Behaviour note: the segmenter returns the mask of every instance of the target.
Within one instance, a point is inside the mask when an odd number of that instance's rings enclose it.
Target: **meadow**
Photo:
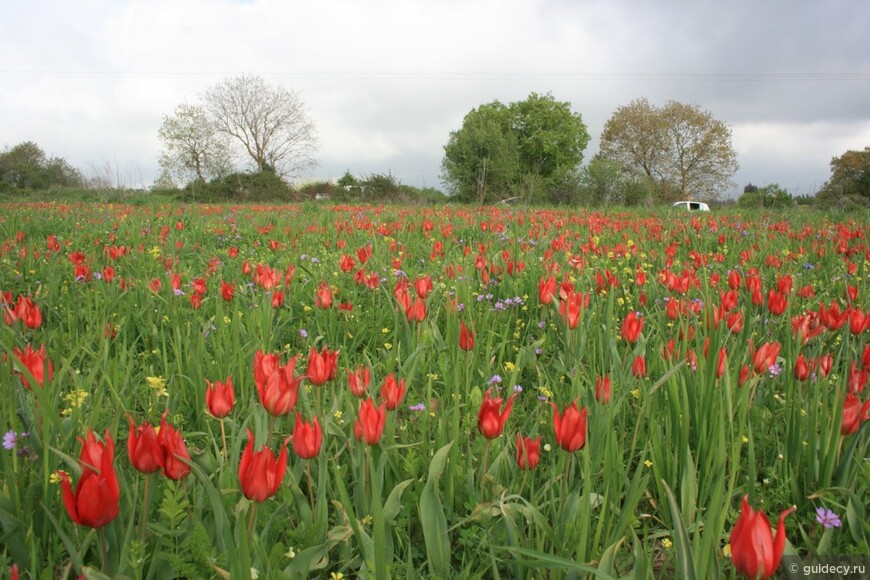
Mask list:
[[[865,555],[870,553],[870,433],[868,427],[870,220],[866,215],[641,212],[499,208],[288,205],[95,204],[47,202],[3,204],[0,214],[0,415],[4,436],[0,459],[0,573],[36,578],[360,578],[767,577],[782,555]]]

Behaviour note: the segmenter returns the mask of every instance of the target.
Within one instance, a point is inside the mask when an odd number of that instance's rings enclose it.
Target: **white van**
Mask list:
[[[672,204],[672,207],[676,208],[680,208],[689,211],[697,211],[708,212],[710,211],[709,207],[706,203],[694,201],[679,201]]]

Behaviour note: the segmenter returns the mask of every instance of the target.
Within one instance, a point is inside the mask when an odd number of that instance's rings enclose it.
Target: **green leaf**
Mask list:
[[[598,571],[609,576],[615,576],[615,560],[616,554],[621,546],[624,542],[626,538],[621,538],[606,549],[599,559]]]
[[[437,482],[443,473],[449,452],[454,442],[450,442],[436,452],[430,464],[428,477],[420,498],[419,510],[430,573],[434,576],[447,578],[450,568],[451,547],[447,531],[447,522],[442,503],[438,491]]]
[[[399,483],[394,487],[383,506],[383,514],[385,523],[390,524],[394,521],[400,511],[402,495],[405,489],[415,481],[414,479],[409,479]]]
[[[674,528],[674,540],[677,557],[677,568],[680,577],[686,580],[694,580],[696,577],[696,571],[688,535],[679,508],[672,492],[667,483],[663,479],[662,483],[666,492],[673,522]]]
[[[498,547],[509,552],[510,552],[516,557],[522,557],[518,561],[521,565],[531,568],[541,568],[547,570],[569,570],[573,572],[581,572],[589,574],[599,578],[613,578],[609,574],[586,565],[580,564],[572,560],[556,556],[531,549],[518,547]]]
[[[846,517],[852,537],[857,545],[860,545],[867,541],[864,533],[865,511],[864,503],[857,497],[855,493],[850,493],[846,509]]]

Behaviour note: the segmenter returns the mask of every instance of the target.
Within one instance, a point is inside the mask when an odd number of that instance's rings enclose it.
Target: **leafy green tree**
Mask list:
[[[358,184],[357,180],[350,171],[351,170],[346,170],[345,174],[337,181],[337,185],[342,188],[346,188],[347,189],[352,188]]]
[[[53,187],[72,187],[81,185],[82,179],[80,172],[69,164],[65,159],[57,157],[47,157],[44,151],[35,143],[31,141],[26,141],[5,150],[0,155],[0,190],[41,190]]]
[[[870,145],[862,151],[850,150],[838,157],[833,157],[830,164],[832,173],[830,178],[823,186],[818,195],[820,201],[825,204],[845,204],[866,205],[870,204]]]
[[[731,143],[731,131],[726,124],[713,118],[711,113],[696,106],[670,101],[660,108],[652,105],[645,99],[637,99],[628,105],[618,108],[605,125],[601,138],[600,156],[620,163],[625,171],[635,176],[645,176],[656,185],[659,201],[666,202],[689,198],[715,200],[731,183],[731,179],[738,167],[736,155]]]
[[[465,116],[461,130],[451,132],[442,163],[442,178],[451,194],[461,201],[478,200],[482,203],[508,192],[520,172],[519,155],[515,135],[511,130],[510,110],[497,100],[474,109]]]
[[[623,176],[620,164],[612,160],[602,158],[596,155],[581,171],[580,177],[583,193],[581,201],[586,205],[597,207],[598,206],[623,203],[621,187],[620,187]]]
[[[794,201],[789,192],[776,183],[770,184],[763,187],[759,187],[755,186],[750,183],[744,188],[744,192],[738,200],[738,205],[741,207],[753,208],[751,207],[764,208],[784,208],[794,205]]]
[[[159,161],[162,170],[175,181],[185,184],[194,179],[203,182],[228,174],[232,171],[230,145],[226,135],[217,130],[202,106],[183,103],[177,106],[172,116],[165,116],[158,133],[162,148]]]
[[[569,103],[556,101],[552,96],[532,93],[526,100],[505,105],[497,101],[482,105],[467,114],[460,129],[450,134],[442,164],[442,178],[451,194],[459,200],[485,202],[520,195],[531,201],[561,201],[575,197],[578,188],[577,171],[590,137],[580,115],[572,112]]]

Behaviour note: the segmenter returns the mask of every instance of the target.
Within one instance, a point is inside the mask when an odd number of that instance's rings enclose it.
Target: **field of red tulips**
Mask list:
[[[37,578],[296,578],[373,578],[704,577],[769,577],[785,556],[870,554],[870,390],[866,389],[870,367],[870,218],[854,216],[713,213],[701,215],[459,207],[110,205],[23,203],[3,205],[0,214],[0,417],[4,433],[0,459],[0,574]]]

